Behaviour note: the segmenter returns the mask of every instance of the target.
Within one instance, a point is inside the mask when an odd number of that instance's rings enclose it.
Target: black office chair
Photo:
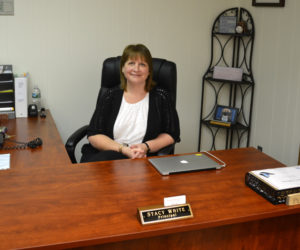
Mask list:
[[[177,77],[177,73],[176,64],[170,61],[164,60],[166,59],[153,58],[153,78],[157,85],[158,86],[168,91],[170,95],[172,101],[176,106]],[[120,85],[120,56],[116,57],[107,58],[103,63],[101,85],[97,101],[97,104],[108,89],[113,88]],[[65,146],[72,163],[77,163],[75,156],[75,149],[78,143],[85,137],[87,133],[87,129],[88,125],[85,125],[74,132],[67,140]],[[174,154],[174,145],[170,145],[158,151],[156,155]]]

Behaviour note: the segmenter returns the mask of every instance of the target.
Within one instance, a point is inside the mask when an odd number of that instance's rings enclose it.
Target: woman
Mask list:
[[[87,134],[90,144],[83,147],[81,162],[87,162],[131,158],[132,159],[145,157],[149,154],[154,153],[166,146],[180,141],[180,137],[179,121],[176,109],[170,101],[169,97],[166,91],[155,87],[155,84],[152,79],[153,71],[151,54],[147,47],[141,44],[127,46],[124,51],[120,63],[121,88],[112,89],[103,97],[101,101],[97,106],[89,125]]]

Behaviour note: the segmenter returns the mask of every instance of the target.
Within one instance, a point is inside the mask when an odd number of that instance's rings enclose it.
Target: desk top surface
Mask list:
[[[0,205],[1,209],[0,224],[0,248],[21,248],[50,246],[58,248],[63,248],[102,244],[105,243],[201,229],[291,214],[300,213],[300,206],[273,205],[257,194],[245,185],[244,176],[249,170],[279,167],[284,165],[253,148],[213,151],[213,153],[228,164],[224,169],[179,174],[168,176],[161,176],[146,159],[126,160],[119,160],[110,162],[61,165],[42,164],[29,169],[19,168],[0,171]],[[194,218],[183,220],[142,226],[137,218],[137,207],[163,204],[163,198],[185,194],[194,214]]]
[[[10,169],[27,167],[28,168],[48,164],[70,164],[71,162],[68,156],[65,148],[57,129],[51,113],[47,110],[46,113],[46,118],[35,117],[27,118],[21,118],[1,120],[1,126],[6,126],[8,129],[7,133],[14,136],[10,139],[22,142],[28,142],[38,137],[42,139],[43,143],[42,147],[33,149],[27,148],[26,149],[0,150],[0,154],[11,153]],[[5,141],[3,146],[12,146],[17,144]]]

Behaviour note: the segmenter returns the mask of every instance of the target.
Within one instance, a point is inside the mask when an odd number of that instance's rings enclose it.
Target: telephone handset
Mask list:
[[[31,141],[27,142],[21,142],[17,141],[7,138],[6,131],[7,133],[7,128],[3,126],[1,127],[0,128],[0,149],[6,150],[15,149],[25,149],[28,147],[32,149],[42,146],[43,143],[41,138],[39,138],[39,137]],[[11,146],[3,147],[3,145],[5,141],[15,143],[20,145],[15,145]]]

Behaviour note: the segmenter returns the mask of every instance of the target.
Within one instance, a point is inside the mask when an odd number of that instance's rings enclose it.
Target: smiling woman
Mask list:
[[[125,64],[122,69],[122,72],[127,80],[125,89],[128,90],[128,87],[139,87],[139,85],[142,85],[145,90],[146,85],[146,81],[149,75],[149,67],[147,63],[144,59],[138,58],[132,58],[134,59],[129,59]]]
[[[109,90],[97,105],[93,116],[89,125],[87,134],[90,144],[83,147],[81,162],[99,161],[130,158],[131,159],[147,157],[148,153],[153,153],[169,145],[179,141],[179,120],[175,106],[171,101],[166,91],[156,87],[152,78],[153,74],[152,57],[150,52],[147,47],[141,44],[129,45],[124,49],[120,62],[120,75],[121,87]]]
[[[129,70],[131,69],[133,71],[139,69],[139,74],[143,73],[146,78],[142,80],[145,82],[145,91],[149,91],[153,88],[155,84],[152,79],[153,78],[153,74],[152,57],[150,52],[147,48],[147,47],[141,44],[136,44],[138,45],[128,45],[124,50],[121,60],[120,64],[121,70],[121,87],[125,90],[127,90],[128,77],[129,75],[125,75],[125,70]],[[134,68],[135,63],[136,64],[140,66],[138,68]],[[136,71],[135,74],[137,73]]]

